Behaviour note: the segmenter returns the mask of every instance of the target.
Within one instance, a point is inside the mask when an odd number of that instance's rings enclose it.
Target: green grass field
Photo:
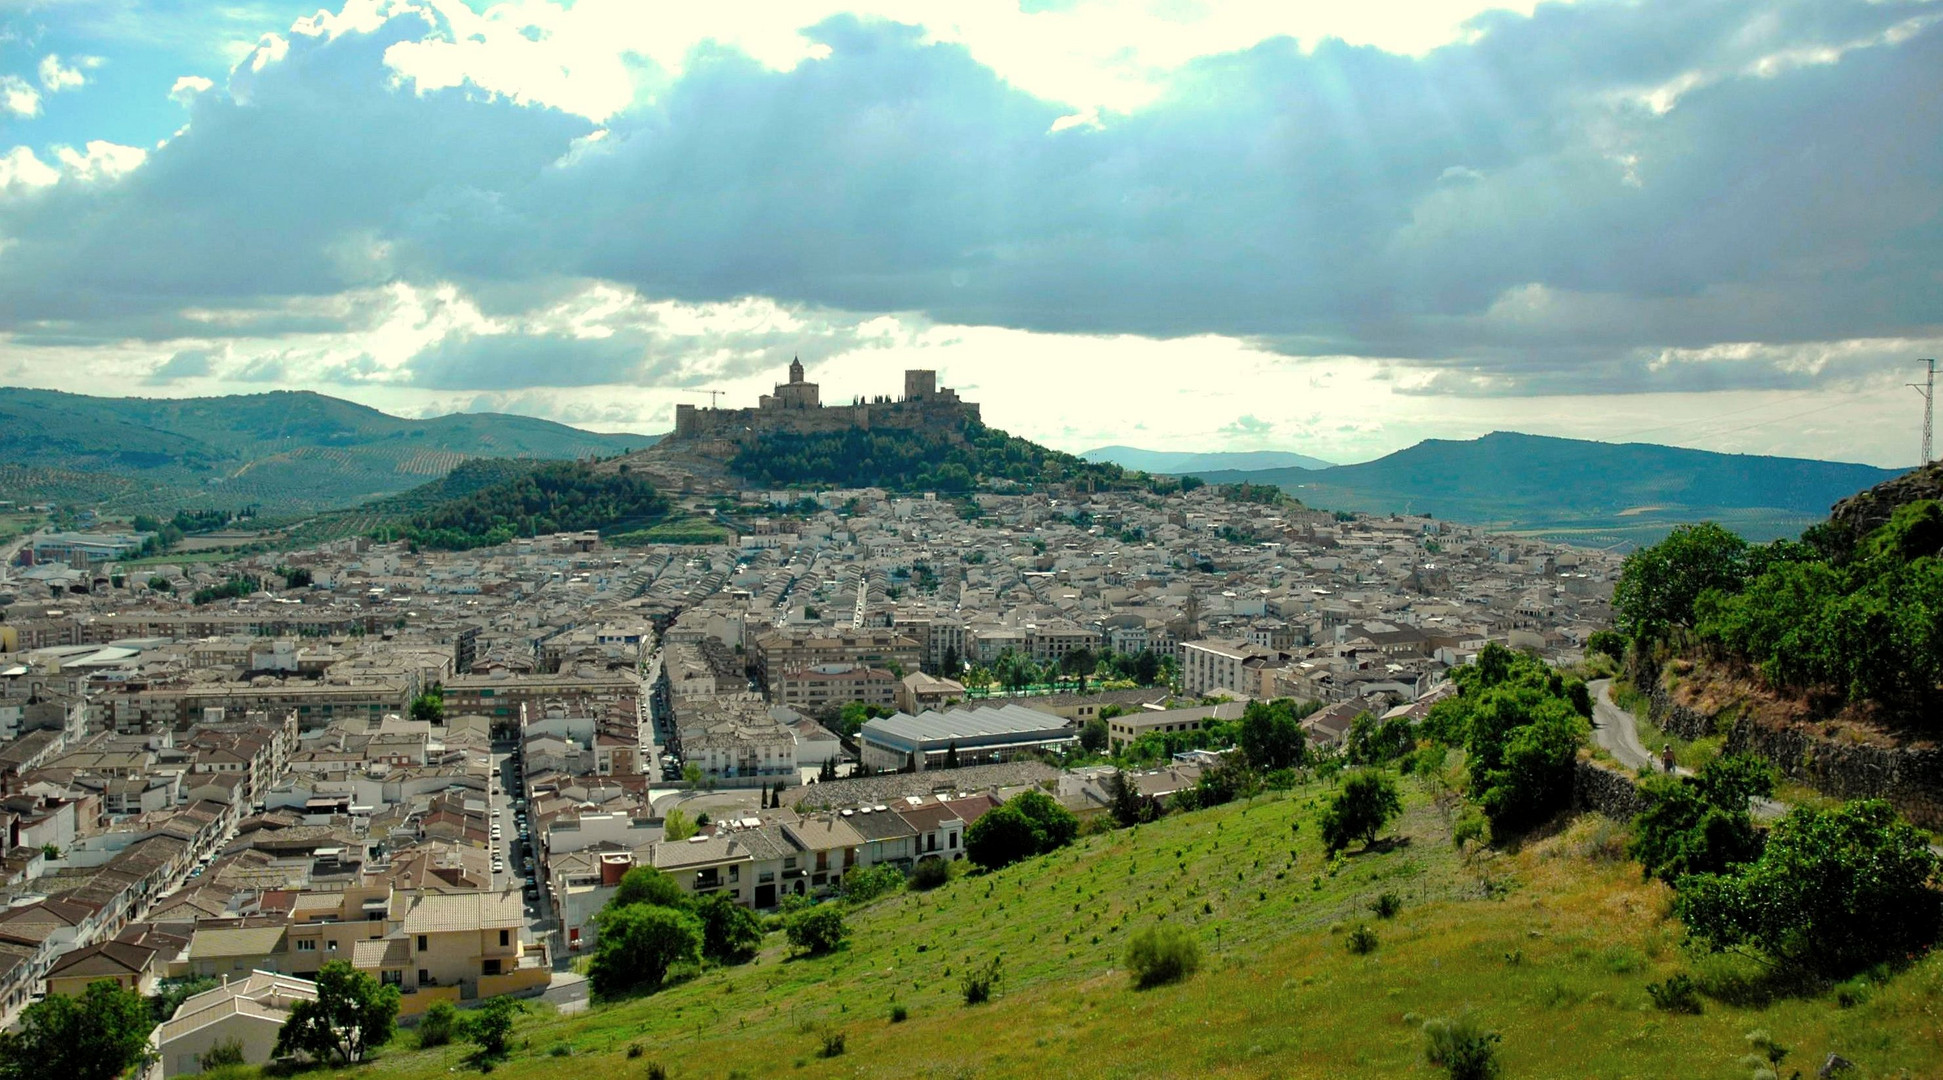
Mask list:
[[[1749,1078],[1747,1033],[1762,1029],[1793,1051],[1786,1064],[1812,1075],[1832,1049],[1860,1065],[1854,1077],[1943,1076],[1942,962],[1931,956],[1845,1009],[1830,994],[1732,1006],[1710,998],[1698,1017],[1653,1010],[1645,984],[1696,965],[1681,949],[1663,885],[1642,882],[1613,824],[1592,816],[1515,854],[1455,852],[1444,811],[1414,780],[1390,847],[1326,863],[1313,820],[1322,785],[1081,840],[1074,848],[991,875],[965,876],[930,894],[899,893],[851,916],[851,942],[829,958],[788,960],[777,934],[754,965],[711,971],[659,994],[560,1017],[543,1007],[520,1020],[514,1054],[494,1074],[522,1078],[645,1077],[652,1063],[676,1077],[1438,1077],[1423,1058],[1422,1020],[1469,1008],[1502,1038],[1505,1077]],[[1136,992],[1120,960],[1129,934],[1161,919],[1191,928],[1206,952],[1201,972],[1180,985]],[[467,1069],[463,1045],[417,1052],[406,1033],[374,1063],[333,1075],[429,1080]],[[1003,962],[1004,982],[991,1004],[963,1006],[958,978],[996,956]],[[1347,932],[1367,922],[1381,941],[1366,957],[1347,951]],[[1385,890],[1404,899],[1396,919],[1377,920],[1367,905]],[[1733,985],[1741,977],[1712,962],[1699,965],[1709,985]],[[845,1035],[841,1056],[821,1057],[826,1032]],[[889,1021],[893,1004],[908,1009],[908,1022]]]

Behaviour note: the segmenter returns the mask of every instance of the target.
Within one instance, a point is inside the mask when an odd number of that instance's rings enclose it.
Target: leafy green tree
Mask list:
[[[1201,962],[1200,944],[1192,933],[1180,926],[1164,923],[1138,931],[1129,942],[1126,957],[1127,968],[1133,973],[1136,987],[1144,989],[1185,980],[1198,970]]]
[[[1142,794],[1123,770],[1116,770],[1105,782],[1104,787],[1109,799],[1109,809],[1115,821],[1120,827],[1127,828],[1157,819],[1160,815],[1159,805],[1153,798]]]
[[[154,1020],[158,1024],[170,1020],[181,1003],[189,997],[217,987],[219,983],[215,978],[206,976],[163,979],[159,985],[156,993],[148,998]]]
[[[0,1033],[0,1080],[30,1080],[54,1076],[63,1080],[112,1080],[150,1060],[146,1038],[154,1025],[149,1004],[139,994],[123,989],[108,979],[90,983],[78,998],[56,994],[28,1006],[21,1015],[17,1032]]]
[[[277,1057],[301,1053],[315,1060],[346,1064],[361,1061],[370,1048],[385,1044],[393,1035],[401,994],[397,987],[380,985],[378,980],[341,959],[324,963],[317,976],[317,999],[297,1001],[280,1031],[274,1052]]]
[[[1359,839],[1367,846],[1374,843],[1382,828],[1401,812],[1401,799],[1394,779],[1385,771],[1378,769],[1359,769],[1346,775],[1339,791],[1324,808],[1319,822],[1326,850],[1332,855]]]
[[[480,1007],[472,1011],[461,1026],[466,1039],[479,1047],[478,1056],[484,1060],[503,1059],[510,1052],[510,1040],[517,1015],[525,1010],[525,1004],[509,996],[502,995],[490,998]]]
[[[428,722],[434,724],[442,724],[444,719],[444,700],[442,687],[435,685],[411,701],[410,714],[413,721]]]
[[[754,913],[738,904],[726,893],[715,893],[696,904],[695,911],[703,930],[702,956],[716,964],[729,965],[745,963],[754,958],[761,946],[763,933],[761,924]]]
[[[1344,746],[1347,759],[1354,764],[1384,764],[1408,753],[1415,748],[1415,734],[1409,721],[1401,716],[1381,721],[1367,711],[1355,717],[1345,736]]]
[[[1151,650],[1145,650],[1135,658],[1133,678],[1143,687],[1152,686],[1160,679],[1162,671],[1161,658]]]
[[[1653,640],[1664,636],[1670,630],[1694,625],[1696,601],[1708,590],[1737,592],[1746,579],[1749,545],[1738,535],[1711,522],[1677,526],[1662,542],[1636,551],[1627,557],[1615,586],[1613,604],[1619,627],[1636,640]]]
[[[684,910],[644,903],[616,907],[609,905],[596,916],[599,934],[587,973],[594,993],[606,997],[640,988],[653,989],[660,988],[672,966],[700,960],[704,929],[696,916]]]
[[[840,908],[832,904],[822,904],[799,911],[787,917],[785,925],[787,939],[792,947],[802,953],[812,956],[822,955],[836,950],[848,936]]]
[[[1827,811],[1798,806],[1773,827],[1759,859],[1726,872],[1688,875],[1677,880],[1674,910],[1694,941],[1713,951],[1752,947],[1780,962],[1829,978],[1838,978],[1923,951],[1936,939],[1942,895],[1929,884],[1939,865],[1923,834],[1897,819],[1890,805],[1880,800],[1864,800]]]
[[[966,856],[976,865],[989,870],[1000,868],[1069,844],[1077,834],[1077,819],[1043,792],[1029,791],[980,817],[965,834]]]
[[[690,838],[698,834],[699,826],[684,811],[677,807],[669,810],[664,818],[664,836],[668,842],[679,842]]]
[[[1266,702],[1251,700],[1244,709],[1237,734],[1240,746],[1250,766],[1258,771],[1266,772],[1299,766],[1306,760],[1306,741],[1293,700],[1284,698]]]
[[[1750,797],[1771,795],[1774,786],[1771,768],[1758,759],[1747,755],[1726,755],[1706,763],[1695,777],[1654,776],[1640,785],[1649,807],[1636,818],[1629,853],[1641,863],[1643,874],[1673,883],[1686,874],[1723,872],[1759,857],[1762,845],[1760,833],[1755,829],[1749,807]]]
[[[626,871],[617,885],[615,892],[604,906],[604,910],[644,904],[683,909],[689,906],[692,898],[673,877],[651,866],[635,866]]]
[[[1106,750],[1109,742],[1109,726],[1106,720],[1101,718],[1094,718],[1081,727],[1079,742],[1082,750],[1090,754],[1100,754]]]
[[[1609,657],[1616,663],[1624,660],[1625,637],[1613,630],[1599,630],[1588,636],[1586,643],[1586,653],[1591,654],[1601,654]]]

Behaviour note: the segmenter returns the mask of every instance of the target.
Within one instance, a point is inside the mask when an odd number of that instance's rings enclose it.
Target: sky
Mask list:
[[[1478,0],[1234,3],[1176,0],[864,1],[342,0],[339,8],[264,0],[0,0],[0,383],[105,395],[186,396],[308,388],[406,415],[502,410],[608,431],[666,431],[676,403],[750,405],[799,355],[828,402],[900,390],[903,368],[933,368],[997,426],[1061,449],[1292,450],[1335,461],[1361,461],[1421,441],[1502,430],[1909,466],[1920,456],[1922,358],[1943,351],[1943,0],[1650,0],[1496,5]]]

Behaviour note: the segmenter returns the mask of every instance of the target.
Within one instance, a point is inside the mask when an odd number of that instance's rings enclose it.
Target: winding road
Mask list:
[[[1648,750],[1640,740],[1635,716],[1632,712],[1617,705],[1611,695],[1611,679],[1589,681],[1588,687],[1594,694],[1593,734],[1595,742],[1628,768],[1659,771],[1661,766],[1657,755]],[[1773,799],[1756,797],[1750,801],[1750,810],[1755,817],[1764,820],[1777,819],[1787,812],[1788,804]],[[1693,770],[1676,766],[1676,775],[1691,776]]]

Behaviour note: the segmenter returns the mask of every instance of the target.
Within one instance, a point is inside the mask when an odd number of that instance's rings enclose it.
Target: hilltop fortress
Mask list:
[[[768,433],[806,434],[840,432],[852,429],[875,430],[957,429],[966,420],[979,420],[979,406],[962,401],[953,389],[938,387],[935,370],[906,370],[902,397],[859,398],[846,405],[823,405],[818,384],[805,381],[803,366],[798,358],[789,366],[787,382],[776,384],[773,393],[762,395],[756,408],[726,409],[677,404],[675,430],[663,442],[722,440],[742,445]]]

